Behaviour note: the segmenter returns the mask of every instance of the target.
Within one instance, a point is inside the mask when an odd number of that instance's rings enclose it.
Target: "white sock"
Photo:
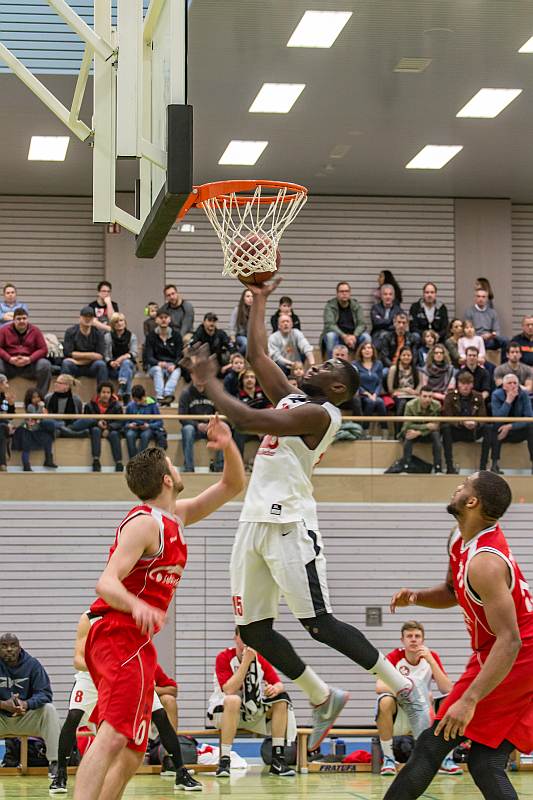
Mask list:
[[[312,705],[319,705],[326,701],[330,692],[329,687],[324,682],[311,668],[307,666],[302,674],[299,678],[293,680],[293,682],[309,699]]]
[[[377,675],[395,694],[411,686],[411,680],[403,675],[386,659],[384,655],[380,653],[376,664],[368,671],[372,674]]]
[[[285,742],[283,737],[273,737],[272,740],[272,747],[284,747]]]
[[[380,742],[384,757],[394,760],[393,745],[393,739],[388,740],[380,739]]]
[[[221,744],[220,755],[222,757],[230,757],[231,755],[231,745],[229,745]]]

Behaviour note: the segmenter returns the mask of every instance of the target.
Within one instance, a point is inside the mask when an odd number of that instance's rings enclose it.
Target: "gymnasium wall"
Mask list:
[[[452,523],[441,504],[403,505],[334,504],[322,504],[319,510],[328,563],[330,588],[335,614],[362,629],[377,646],[386,652],[397,645],[399,629],[404,620],[415,617],[427,625],[427,643],[439,651],[452,678],[457,677],[466,661],[468,646],[461,614],[457,609],[443,611],[408,609],[391,616],[387,609],[391,593],[404,584],[416,589],[442,581],[446,571],[446,540]],[[95,582],[104,564],[115,527],[129,507],[122,503],[2,503],[0,507],[3,523],[3,602],[0,608],[0,632],[15,631],[26,649],[42,661],[51,677],[59,713],[64,717],[73,674],[71,663],[74,634],[78,618],[92,600]],[[209,519],[188,529],[189,563],[176,596],[176,676],[180,684],[180,718],[182,727],[201,726],[212,685],[212,673],[216,652],[230,644],[233,630],[228,571],[231,546],[240,506],[231,503]],[[278,628],[290,637],[303,657],[330,681],[351,691],[352,699],[342,719],[347,723],[362,723],[371,721],[374,701],[373,680],[344,657],[312,641],[282,605]],[[516,557],[529,579],[533,576],[533,554],[530,547],[532,505],[516,504],[505,517],[504,526]],[[369,606],[381,607],[384,618],[382,627],[366,627],[364,610]],[[297,690],[292,693],[300,723],[309,722],[308,707]]]

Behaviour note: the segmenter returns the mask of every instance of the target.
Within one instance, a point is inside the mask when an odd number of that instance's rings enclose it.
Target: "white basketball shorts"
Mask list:
[[[85,713],[79,725],[86,724],[90,717],[97,703],[98,695],[96,687],[89,672],[76,672],[74,685],[69,700],[69,710],[80,710]],[[156,692],[154,692],[152,711],[153,712],[163,708],[162,704]]]
[[[319,532],[308,530],[303,522],[280,523],[240,522],[232,550],[230,567],[232,599],[236,624],[244,625],[265,619],[277,617],[281,594],[295,617],[299,619],[308,619],[324,613],[331,613],[322,538]]]

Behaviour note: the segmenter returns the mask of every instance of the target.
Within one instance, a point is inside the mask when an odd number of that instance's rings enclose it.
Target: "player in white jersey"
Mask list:
[[[312,471],[333,439],[341,423],[340,405],[352,398],[360,385],[357,370],[347,361],[334,358],[306,371],[299,395],[295,393],[285,374],[267,355],[267,336],[264,322],[266,299],[279,284],[280,280],[250,288],[255,296],[249,319],[247,356],[262,388],[276,408],[270,409],[253,409],[226,393],[216,377],[218,365],[204,346],[187,352],[185,364],[205,385],[206,394],[240,431],[264,435],[255,460],[233,549],[230,568],[235,619],[242,639],[294,682],[308,697],[313,707],[313,732],[309,738],[309,750],[317,748],[348,700],[348,694],[340,689],[332,689],[301,660],[288,640],[273,629],[281,593],[293,613],[313,638],[332,647],[380,678],[394,691],[409,717],[415,736],[430,725],[429,699],[426,693],[393,667],[357,629],[335,618],[332,614],[326,576],[326,565],[311,482]]]

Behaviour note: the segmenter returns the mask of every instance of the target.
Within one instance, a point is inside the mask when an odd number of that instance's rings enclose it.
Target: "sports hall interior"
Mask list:
[[[281,294],[289,296],[319,362],[324,306],[344,280],[362,307],[368,331],[380,272],[390,270],[402,289],[405,310],[420,298],[424,283],[433,281],[452,321],[473,304],[479,276],[489,279],[503,334],[509,341],[522,333],[523,319],[533,315],[533,166],[530,147],[533,122],[533,48],[519,52],[533,34],[531,11],[521,0],[491,0],[467,5],[460,0],[323,0],[313,8],[353,13],[331,48],[289,48],[286,43],[308,6],[304,1],[265,3],[258,0],[189,0],[188,100],[194,106],[194,182],[256,177],[292,181],[309,187],[309,200],[281,242],[281,286],[268,302],[267,327]],[[64,162],[28,161],[30,136],[68,136],[62,125],[0,61],[0,285],[14,284],[33,324],[62,340],[66,328],[78,323],[80,309],[95,299],[98,282],[110,281],[113,297],[142,345],[146,305],[164,303],[164,287],[171,284],[195,307],[195,329],[211,311],[224,331],[244,289],[238,281],[221,275],[221,249],[210,224],[199,209],[175,224],[154,259],[136,259],[134,235],[118,225],[92,224],[92,156],[90,148],[71,135]],[[335,613],[360,628],[382,652],[398,646],[400,625],[411,615],[425,625],[427,642],[440,653],[452,679],[458,678],[469,655],[469,642],[459,609],[389,612],[389,599],[400,586],[425,587],[442,581],[447,569],[446,542],[453,522],[445,507],[459,481],[479,467],[480,443],[455,443],[454,455],[460,474],[384,474],[403,454],[391,417],[386,436],[373,424],[361,440],[335,442],[316,468],[313,481],[328,562],[329,583]],[[99,472],[92,472],[90,439],[58,438],[54,443],[55,470],[45,469],[36,453],[32,472],[23,472],[19,452],[13,450],[0,477],[1,561],[0,633],[12,631],[49,672],[60,719],[65,717],[73,678],[72,651],[77,618],[90,603],[116,527],[134,500],[104,441]],[[187,531],[189,561],[176,595],[169,624],[156,639],[161,664],[179,683],[179,730],[204,729],[216,653],[232,643],[233,625],[228,568],[242,497]],[[70,103],[83,50],[44,0],[9,0],[0,6],[0,39],[64,102]],[[368,771],[298,774],[293,783],[274,786],[256,768],[222,786],[209,772],[199,775],[209,795],[312,797],[326,791],[334,798],[381,799],[389,783]],[[352,695],[340,721],[344,727],[374,727],[375,681],[345,658],[311,640],[282,603],[278,625],[305,658]],[[525,575],[532,577],[533,476],[526,442],[503,446],[500,464],[514,497],[502,525]],[[300,83],[306,86],[288,114],[248,112],[262,83]],[[462,118],[455,115],[484,87],[522,90],[494,118]],[[0,797],[47,797],[48,778],[43,770],[3,776],[0,767]],[[203,440],[194,444],[195,472],[184,476],[184,496],[192,496],[216,481]],[[162,409],[171,461],[183,465],[178,403],[186,382],[181,378],[172,404]],[[267,141],[257,163],[250,166],[218,164],[229,140]],[[425,798],[477,798],[468,773],[460,777],[438,776]],[[154,773],[136,776],[124,797],[172,797],[173,784]],[[441,169],[405,168],[425,145],[462,146]],[[135,166],[127,161],[117,166],[117,203],[132,212]],[[533,755],[511,776],[520,797],[533,796]],[[309,726],[309,711],[304,697],[287,681],[299,726]],[[15,377],[9,381],[20,414],[29,381]],[[92,25],[92,0],[70,0],[69,5]],[[83,377],[77,390],[84,404],[95,394],[95,380]],[[134,381],[153,394],[153,385],[140,360]],[[93,95],[88,91],[80,115],[90,121]],[[416,453],[431,461],[431,445],[423,444]],[[256,443],[246,444],[245,457],[252,460]],[[498,366],[498,350],[486,357]],[[354,748],[370,744],[346,738]]]

